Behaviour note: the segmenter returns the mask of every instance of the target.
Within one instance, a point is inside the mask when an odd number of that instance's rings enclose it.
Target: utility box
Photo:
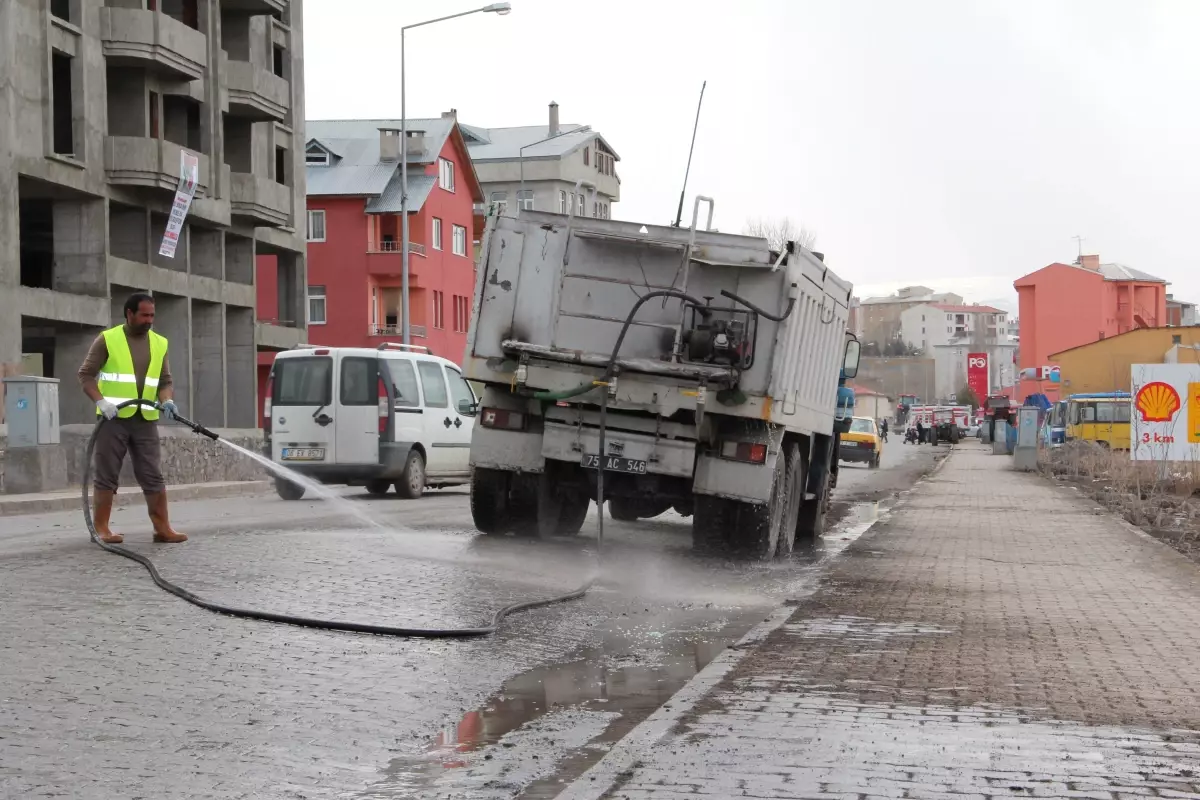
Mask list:
[[[31,376],[13,376],[3,378],[5,389],[5,416],[8,432],[8,448],[13,448],[60,444],[59,379]]]

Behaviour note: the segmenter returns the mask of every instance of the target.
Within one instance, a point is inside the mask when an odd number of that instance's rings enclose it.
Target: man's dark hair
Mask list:
[[[130,313],[136,314],[139,311],[141,303],[146,302],[154,304],[154,298],[149,294],[142,292],[137,292],[129,296],[125,302],[124,307],[124,312],[126,316]]]

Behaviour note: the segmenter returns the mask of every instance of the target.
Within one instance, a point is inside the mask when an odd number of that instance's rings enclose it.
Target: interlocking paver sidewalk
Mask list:
[[[943,467],[835,562],[825,583],[686,711],[663,709],[560,796],[573,799],[602,797],[656,800],[690,797],[849,798],[1079,797],[1083,798],[1200,797],[1200,567],[1114,518],[1074,492],[1008,469],[1012,461],[970,442],[956,449]]]

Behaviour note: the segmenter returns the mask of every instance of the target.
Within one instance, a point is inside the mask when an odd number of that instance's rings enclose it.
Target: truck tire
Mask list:
[[[281,478],[276,477],[274,481],[275,489],[280,498],[287,501],[297,501],[303,498],[305,491],[304,487]]]
[[[609,514],[612,519],[624,522],[630,522],[638,520],[640,507],[638,501],[630,498],[620,497],[612,497],[607,500]]]
[[[591,505],[591,499],[586,495],[580,495],[576,497],[564,499],[559,521],[559,530],[561,535],[577,535],[583,526]]]
[[[775,557],[792,493],[787,482],[787,460],[784,449],[777,456],[775,468],[772,477],[772,487],[769,500],[765,505],[732,501],[735,507],[734,546],[736,550],[751,558],[767,560]]]
[[[385,496],[391,487],[391,483],[386,480],[372,480],[365,484],[366,491],[371,495],[376,496]]]
[[[419,499],[423,494],[425,487],[425,463],[421,453],[413,449],[408,456],[401,479],[395,482],[397,493],[402,497],[408,499]]]
[[[499,470],[477,467],[473,469],[470,492],[470,508],[474,525],[481,533],[494,535],[507,532],[509,523],[508,508],[508,495],[509,473]]]
[[[807,475],[806,466],[799,447],[796,443],[785,443],[781,457],[786,457],[785,474],[785,481],[788,487],[788,500],[782,525],[777,542],[776,555],[780,557],[788,557],[793,553],[801,507],[804,503]]]
[[[811,547],[823,536],[826,516],[831,504],[832,488],[831,481],[827,473],[819,486],[815,487],[815,499],[803,501],[799,512],[795,540],[801,547]]]
[[[692,552],[700,554],[725,554],[730,548],[730,533],[736,522],[736,516],[733,512],[734,501],[708,495],[695,494],[693,503]]]

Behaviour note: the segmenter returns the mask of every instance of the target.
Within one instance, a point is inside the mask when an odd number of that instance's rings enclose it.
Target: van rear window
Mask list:
[[[328,357],[296,357],[276,359],[274,366],[272,401],[274,406],[316,406],[329,405],[332,401],[332,359]]]
[[[357,406],[376,405],[378,401],[378,374],[376,358],[354,357],[343,357],[341,361],[340,404],[346,406]]]

